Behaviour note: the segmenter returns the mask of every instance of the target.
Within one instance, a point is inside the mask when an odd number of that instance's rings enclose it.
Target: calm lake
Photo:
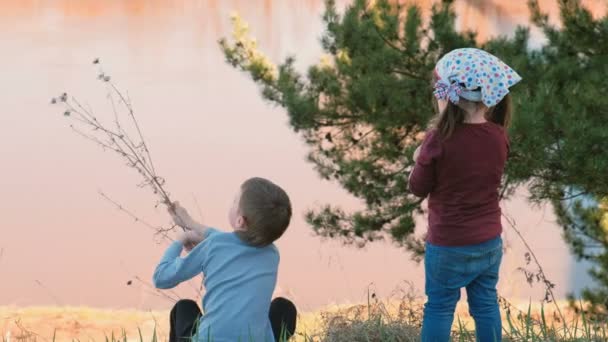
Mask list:
[[[146,0],[0,0],[0,96],[2,107],[0,118],[0,177],[2,226],[0,237],[0,305],[81,305],[105,307],[167,308],[171,303],[157,296],[135,277],[148,282],[163,250],[148,228],[135,222],[97,195],[100,189],[151,223],[166,224],[170,218],[160,209],[156,210],[151,192],[137,188],[138,176],[118,159],[72,133],[60,109],[49,105],[50,98],[66,91],[85,101],[102,116],[110,114],[103,86],[96,79],[96,71],[91,62],[98,57],[119,86],[128,91],[153,154],[159,173],[165,177],[171,193],[198,218],[200,206],[204,223],[228,230],[227,213],[239,184],[250,176],[264,176],[282,185],[291,196],[295,212],[293,223],[278,245],[282,255],[277,294],[291,296],[303,310],[312,310],[329,304],[365,301],[370,288],[384,299],[410,282],[421,292],[423,288],[423,268],[410,260],[410,254],[387,242],[377,243],[360,250],[315,237],[303,218],[306,209],[327,203],[341,204],[345,209],[356,209],[360,203],[334,183],[322,181],[305,158],[308,149],[298,135],[289,129],[285,112],[262,101],[258,89],[249,78],[226,64],[216,41],[231,34],[230,13],[239,12],[264,50],[275,62],[294,54],[301,70],[321,59],[320,47],[322,0],[200,0],[196,1]],[[523,191],[503,207],[515,220],[536,252],[560,296],[588,283],[583,267],[572,260],[550,207],[530,208]],[[498,34],[510,34],[516,25],[527,22],[526,1],[470,1],[456,1],[460,27],[478,29],[481,39]],[[536,301],[545,295],[540,285],[530,289],[518,267],[525,265],[524,252],[516,235],[507,228],[504,235],[509,247],[502,270],[501,291],[504,296]],[[183,297],[192,296],[201,279],[177,289]],[[605,13],[606,1],[587,1],[596,13]],[[540,1],[554,15],[556,1]],[[542,44],[542,37],[534,30],[534,44]],[[432,1],[418,1],[427,10]],[[426,229],[422,219],[418,229]]]

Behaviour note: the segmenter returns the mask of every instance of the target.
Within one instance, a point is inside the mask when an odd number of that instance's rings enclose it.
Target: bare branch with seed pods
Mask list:
[[[107,97],[111,105],[113,121],[109,124],[102,121],[91,109],[84,106],[76,97],[63,93],[59,96],[52,98],[51,104],[63,106],[63,115],[71,121],[70,127],[75,133],[99,146],[105,151],[111,151],[119,155],[128,167],[136,170],[140,175],[142,180],[137,187],[150,189],[158,198],[155,206],[163,205],[172,206],[169,192],[165,188],[165,179],[157,174],[150,151],[135,115],[131,100],[127,94],[118,89],[112,81],[110,76],[103,71],[99,59],[94,59],[93,64],[98,67],[98,80],[107,86]],[[169,228],[155,227],[138,218],[128,210],[100,192],[101,196],[115,205],[120,210],[133,218],[149,227],[157,230],[157,234],[166,237],[167,232],[175,229],[176,225]]]
[[[548,279],[544,270],[534,251],[530,246],[518,228],[514,219],[507,214],[503,213],[502,215],[513,230],[518,236],[524,245],[526,252],[524,256],[527,267],[532,263],[536,265],[537,269],[536,271],[531,271],[523,267],[519,267],[518,270],[522,272],[526,278],[527,283],[531,286],[534,282],[541,283],[545,289],[545,295],[542,302],[548,303],[552,303],[555,307],[557,315],[556,317],[559,322],[566,322],[563,314],[555,297],[553,290],[555,288],[555,284]]]

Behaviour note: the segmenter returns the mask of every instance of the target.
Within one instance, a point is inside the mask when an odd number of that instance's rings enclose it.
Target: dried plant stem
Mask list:
[[[109,82],[110,86],[121,99],[122,101],[128,109],[130,117],[131,117],[141,141],[142,146],[148,157],[151,168],[153,174],[157,174],[156,173],[150,152],[146,144],[142,133],[137,120],[136,120],[132,106],[130,100],[128,101],[119,90],[112,82]]]
[[[19,341],[26,341],[31,340],[36,341],[37,338],[39,338],[46,342],[50,341],[49,340],[43,336],[38,334],[27,328],[21,323],[21,318],[17,318],[14,322],[17,327],[20,331],[21,332],[20,336],[16,336],[16,340]]]
[[[199,217],[200,220],[203,221],[205,221],[204,220],[203,216],[202,211],[197,198],[195,194],[193,193],[192,192],[192,196],[198,211]]]
[[[54,294],[55,293],[39,280],[35,280],[35,283],[46,291],[49,296],[54,300],[56,306],[60,308],[61,308],[61,312],[64,314],[68,314],[68,311],[64,305],[63,305],[61,300]],[[41,338],[45,341],[49,341],[48,340],[41,336],[18,325],[19,328],[23,331],[29,332],[30,333]],[[91,341],[93,339],[92,338],[85,330],[84,332]]]
[[[157,289],[151,284],[141,279],[138,275],[133,278],[137,281],[147,289],[150,290],[150,293],[156,296],[161,298],[166,299],[174,303],[180,300],[181,298],[179,295],[172,290],[167,292],[168,291],[161,291]]]
[[[517,235],[524,245],[524,246],[527,251],[526,258],[528,259],[532,259],[538,268],[538,275],[543,283],[546,292],[544,300],[546,302],[552,302],[555,307],[562,322],[565,322],[565,318],[560,308],[553,291],[554,284],[550,281],[548,279],[541,264],[533,250],[521,232],[517,227],[515,220],[511,217],[503,212],[502,215],[505,219],[511,228]],[[510,186],[512,183],[511,179],[507,176],[505,177],[499,197],[500,201],[505,199],[510,190]],[[504,298],[503,298],[505,302],[511,304]],[[527,260],[528,263],[531,260]]]
[[[40,281],[39,280],[35,280],[35,283],[45,290],[47,293],[54,301],[57,306],[63,306],[61,302],[57,296],[47,287]]]
[[[527,251],[538,268],[538,274],[540,277],[540,279],[545,287],[546,292],[545,301],[549,301],[553,303],[560,318],[562,322],[566,322],[563,314],[555,297],[553,290],[554,284],[550,281],[549,281],[541,264],[533,250],[518,228],[517,228],[515,220],[511,217],[503,213],[502,215],[506,220],[511,228],[518,236],[524,245]]]
[[[160,194],[164,203],[171,203],[169,195],[163,187],[164,180],[155,173],[154,168],[150,161],[145,159],[139,150],[143,147],[147,150],[146,143],[142,141],[136,145],[125,132],[117,121],[118,125],[115,130],[107,128],[101,124],[97,118],[80,104],[76,98],[72,97],[70,101],[66,101],[65,104],[71,117],[72,113],[79,115],[75,118],[75,122],[89,127],[94,132],[100,131],[105,134],[107,140],[103,140],[96,136],[84,133],[75,126],[71,124],[71,128],[81,136],[99,145],[103,148],[111,150],[122,156],[128,163],[127,165],[138,170],[145,180],[139,187],[143,187],[147,185],[152,186],[155,193]]]
[[[157,235],[161,235],[165,239],[168,241],[173,241],[175,240],[168,236],[168,232],[174,230],[175,225],[170,228],[165,228],[161,226],[155,226],[140,218],[120,204],[106,195],[103,191],[98,191],[99,195],[107,201],[114,205],[116,208],[126,214],[137,222],[142,224],[151,229],[155,231]]]
[[[106,125],[95,115],[91,109],[86,107],[75,97],[64,93],[51,100],[51,104],[61,104],[64,108],[64,115],[72,121],[70,128],[79,136],[101,147],[104,151],[109,150],[119,155],[125,162],[127,166],[136,170],[144,180],[137,186],[141,188],[149,187],[160,199],[155,206],[164,205],[171,206],[173,202],[168,191],[164,188],[165,180],[157,174],[156,168],[153,162],[150,150],[134,111],[131,100],[127,93],[122,92],[102,69],[98,58],[92,63],[99,66],[98,79],[105,84],[113,118],[113,124]],[[136,221],[155,231],[163,240],[175,241],[167,234],[178,226],[174,225],[169,228],[152,224],[142,219],[100,190],[99,195],[118,209]],[[155,295],[174,302],[180,299],[179,295],[172,291],[168,294],[160,291],[136,275],[134,278]],[[189,282],[190,286],[196,291],[196,286]],[[185,227],[180,227],[185,231]]]
[[[142,286],[143,290],[150,294],[160,298],[165,299],[171,302],[175,303],[181,298],[174,290],[162,291],[154,286],[150,283],[146,281],[144,281],[141,277],[137,275],[133,275],[133,272],[127,269],[123,261],[119,263],[126,275],[128,275],[130,279],[134,279],[136,281]],[[127,284],[128,286],[132,285],[132,281],[129,280]]]
[[[161,235],[165,240],[170,241],[175,241],[167,235],[169,231],[173,230],[173,227],[169,228],[165,228],[157,226],[154,226],[142,219],[137,216],[123,206],[107,196],[104,192],[99,191],[100,196],[115,206],[119,210],[123,212],[132,218],[137,222],[141,223],[151,229],[155,231],[157,235]],[[202,282],[199,290],[192,282],[188,282],[188,284],[194,291],[197,299],[200,299],[202,290]],[[134,278],[141,281],[141,277],[135,276]],[[176,296],[181,299],[176,293],[172,293]],[[147,286],[151,287],[151,284],[146,283]]]
[[[86,107],[76,98],[65,93],[51,100],[51,104],[61,104],[64,108],[64,115],[72,121],[71,129],[80,136],[96,144],[104,150],[108,150],[117,154],[125,161],[127,166],[135,169],[144,180],[137,185],[142,188],[149,187],[161,199],[155,204],[173,205],[169,193],[164,187],[165,180],[157,174],[150,150],[135,114],[129,95],[124,93],[112,82],[110,77],[99,67],[98,79],[106,85],[108,98],[111,105],[111,111],[113,115],[113,124],[106,125],[95,115],[91,109]],[[134,219],[139,220],[136,216],[101,193],[103,197],[111,202]],[[166,235],[167,230],[144,223],[151,228],[158,229],[157,233]],[[99,66],[99,58],[92,63]],[[177,226],[173,226],[168,230],[173,230]]]

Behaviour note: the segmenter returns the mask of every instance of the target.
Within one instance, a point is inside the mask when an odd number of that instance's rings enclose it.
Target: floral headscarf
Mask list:
[[[461,97],[470,101],[482,102],[488,107],[492,107],[499,103],[509,91],[509,88],[523,79],[512,69],[498,58],[487,52],[476,48],[462,48],[453,50],[442,57],[438,62],[435,68],[435,75],[438,79],[434,87],[434,94],[438,99],[449,100],[456,104]]]

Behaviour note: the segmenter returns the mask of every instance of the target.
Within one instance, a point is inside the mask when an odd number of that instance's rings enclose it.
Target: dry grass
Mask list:
[[[155,329],[160,340],[164,340],[168,332],[168,313],[156,311],[116,310],[106,310],[78,307],[31,307],[27,308],[5,307],[0,307],[0,331],[5,340],[9,332],[12,341],[51,341],[55,335],[55,341],[72,341],[76,340],[85,341],[104,341],[107,336],[123,336],[123,330],[132,341],[139,341],[138,327],[141,331],[145,341],[151,340]]]
[[[0,307],[0,331],[4,340],[23,342],[58,341],[139,341],[166,341],[168,329],[168,312],[161,311],[151,312],[131,310],[107,310],[73,307],[60,308],[54,307],[34,307],[28,308]],[[365,304],[346,306],[333,306],[318,312],[300,314],[297,334],[294,341],[355,342],[395,342],[418,341],[422,319],[423,300],[408,294],[381,302],[372,293]],[[506,341],[607,341],[606,322],[602,325],[590,323],[584,316],[580,316],[569,310],[565,310],[566,302],[560,303],[567,319],[567,325],[560,321],[553,306],[530,305],[526,303],[518,303],[519,307],[511,306],[509,310],[502,308]],[[462,301],[457,308],[454,330],[454,340],[463,341],[474,341],[473,321],[468,312],[466,302]]]

